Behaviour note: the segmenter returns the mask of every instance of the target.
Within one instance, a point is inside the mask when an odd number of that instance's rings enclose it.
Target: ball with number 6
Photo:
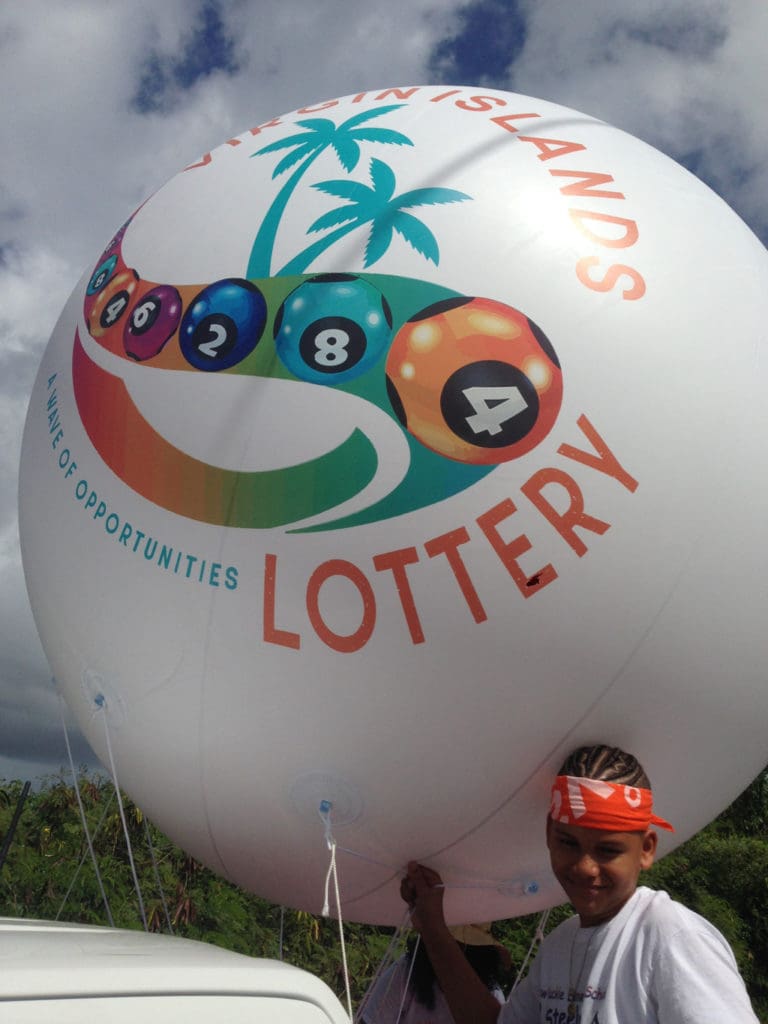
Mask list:
[[[404,427],[426,447],[456,461],[494,465],[521,456],[538,445],[554,425],[562,401],[562,375],[556,353],[543,332],[520,311],[492,299],[459,297],[435,303],[405,323],[395,336],[387,361],[387,385],[392,405]]]
[[[123,343],[126,354],[136,361],[144,361],[157,355],[177,329],[182,312],[182,301],[178,290],[170,285],[156,285],[137,300],[125,324],[123,335]]]

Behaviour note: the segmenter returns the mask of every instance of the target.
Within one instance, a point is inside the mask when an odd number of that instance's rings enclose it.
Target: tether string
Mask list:
[[[160,876],[149,826],[146,816],[143,816],[144,827],[155,880],[159,893],[169,934],[173,935],[174,933],[170,916]]]
[[[542,942],[545,936],[545,929],[550,913],[550,907],[542,912],[527,952],[525,957],[522,962],[511,990],[514,991],[517,987],[522,979],[526,967],[530,959],[537,944]]]
[[[117,798],[120,816],[124,832],[131,871],[138,900],[140,914],[144,930],[149,932],[141,889],[137,874],[119,784],[111,743],[106,711],[106,702],[103,696],[99,695],[96,702],[101,709],[104,717],[105,734],[111,772]]]
[[[409,919],[411,909],[407,907],[399,924],[394,931],[387,948],[381,958],[374,974],[359,1004],[355,1017],[356,1023],[361,1020],[370,997],[383,973],[394,961],[394,951],[401,940],[406,928],[406,923]],[[385,998],[393,979],[391,979],[383,997]]]
[[[73,778],[73,783],[81,820],[95,872],[98,885],[104,905],[109,925],[114,928],[114,922],[109,903],[103,883],[91,837],[79,788],[78,778],[72,754],[64,711],[63,698],[59,692],[59,707],[67,753]],[[78,868],[65,897],[59,912],[61,913],[79,872]]]
[[[398,1012],[395,1021],[400,1022],[406,1000],[409,992],[411,978],[414,968],[415,961],[421,939],[420,934],[417,935],[412,957],[410,959],[408,972],[404,983]]]
[[[330,912],[329,905],[329,883],[333,877],[335,902],[338,917],[342,963],[348,1014],[350,1022],[355,1021],[352,1009],[351,990],[345,944],[340,893],[336,863],[336,843],[333,836],[330,817],[331,805],[328,801],[322,801],[318,811],[324,824],[325,838],[330,854],[330,861],[328,871],[326,875],[322,916],[328,917]]]
[[[87,846],[81,857],[68,888],[56,914],[55,920],[59,920],[81,870],[89,854]],[[105,805],[96,827],[93,832],[93,840],[97,836],[105,819],[114,799],[114,793],[113,791]],[[107,915],[111,918],[111,912]]]
[[[348,848],[336,845],[336,851],[377,866],[385,868],[395,874],[405,874],[406,869],[401,865],[394,865],[390,862],[377,859]],[[504,891],[510,884],[507,880],[498,882],[475,882],[463,884],[453,883],[442,885],[446,890],[493,891]],[[535,895],[539,890],[538,882],[531,880],[518,883],[523,895]]]

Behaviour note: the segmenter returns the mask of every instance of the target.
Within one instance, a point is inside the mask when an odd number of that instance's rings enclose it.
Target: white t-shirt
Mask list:
[[[519,985],[500,1012],[498,1024],[758,1024],[732,952],[724,937],[705,919],[669,898],[668,894],[640,887],[615,917],[597,927],[581,928],[577,917],[565,921],[545,939],[527,977]]]
[[[410,988],[403,999],[403,994],[408,978],[410,964],[408,958],[404,956],[397,960],[383,973],[366,999],[361,1016],[364,1024],[424,1024],[455,1024],[442,991],[436,983],[434,988],[435,1002],[432,1011],[418,1002]],[[490,990],[500,1004],[504,1004],[504,995],[500,988],[495,987]]]

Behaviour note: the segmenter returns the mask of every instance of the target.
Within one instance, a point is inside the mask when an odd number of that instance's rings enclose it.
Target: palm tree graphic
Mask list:
[[[456,190],[437,187],[420,188],[406,192],[399,196],[394,195],[396,180],[393,170],[381,160],[372,157],[370,165],[371,187],[362,183],[343,179],[317,183],[313,188],[344,201],[344,205],[322,215],[308,229],[309,234],[336,228],[332,232],[317,240],[288,262],[278,273],[287,275],[303,273],[315,259],[337,241],[352,231],[367,224],[371,225],[365,250],[364,266],[368,268],[385,254],[391,243],[395,232],[424,257],[437,265],[439,261],[439,247],[434,235],[424,223],[407,211],[415,207],[464,202],[472,197]]]
[[[329,119],[313,118],[296,122],[303,131],[265,146],[251,156],[255,157],[284,150],[290,150],[276,166],[272,174],[273,180],[298,164],[293,173],[285,182],[267,211],[252,246],[247,269],[247,278],[270,276],[272,256],[277,232],[284,212],[297,185],[313,162],[328,148],[332,148],[345,170],[351,174],[360,159],[360,142],[370,142],[401,146],[414,144],[404,134],[393,130],[372,126],[367,122],[400,108],[403,104],[390,104],[374,110],[362,112],[337,125]]]

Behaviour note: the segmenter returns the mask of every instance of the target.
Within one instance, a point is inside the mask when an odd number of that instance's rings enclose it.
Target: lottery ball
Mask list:
[[[100,292],[88,316],[88,325],[91,335],[95,338],[101,338],[120,321],[131,303],[133,294],[138,284],[139,279],[134,270],[127,270],[118,274],[107,283]]]
[[[392,318],[388,304],[379,290],[368,282],[354,275],[344,274],[327,274],[314,277],[302,283],[286,299],[278,312],[274,326],[276,350],[285,367],[301,380],[314,383],[340,383],[357,377],[365,372],[381,357],[391,338]]]
[[[387,361],[387,385],[393,408],[406,429],[425,446],[449,458],[468,463],[496,464],[521,456],[539,444],[553,426],[562,401],[562,376],[556,353],[541,329],[516,309],[491,299],[459,297],[433,304],[405,323],[394,339]]]
[[[138,361],[149,359],[157,355],[178,327],[181,315],[182,301],[177,289],[169,285],[157,285],[144,294],[133,307],[124,327],[123,341],[126,354]]]
[[[89,281],[86,291],[86,295],[92,296],[100,292],[110,280],[114,274],[118,259],[117,254],[112,254],[101,262],[95,269]]]
[[[86,322],[90,321],[91,314],[100,294],[118,272],[126,269],[119,265],[118,254],[114,253],[108,256],[104,253],[93,272],[86,287],[83,303],[83,312]]]
[[[239,363],[253,351],[260,339],[266,323],[267,305],[262,293],[252,282],[243,279],[229,278],[211,284],[197,295],[184,314],[180,330],[180,346],[185,359],[198,370],[217,371],[226,369]]]

